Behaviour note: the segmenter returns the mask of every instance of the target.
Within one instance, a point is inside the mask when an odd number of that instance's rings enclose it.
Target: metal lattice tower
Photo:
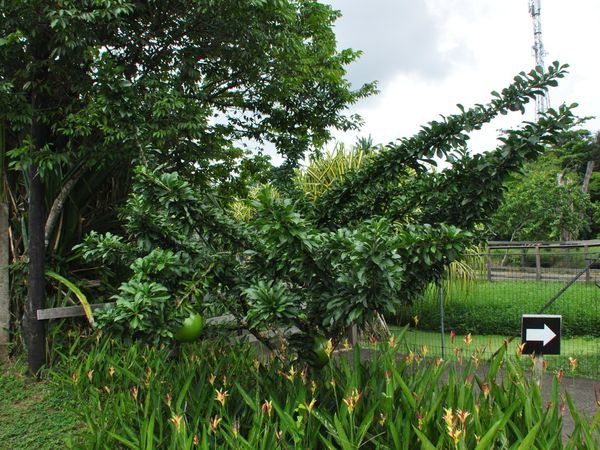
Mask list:
[[[529,0],[529,11],[533,21],[534,39],[533,51],[535,58],[535,65],[545,69],[544,60],[545,52],[542,40],[540,8],[541,0]],[[537,95],[536,98],[536,117],[545,112],[549,106],[549,99],[547,91],[545,94]]]

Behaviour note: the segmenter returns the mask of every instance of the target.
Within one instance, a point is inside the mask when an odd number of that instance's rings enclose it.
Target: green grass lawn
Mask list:
[[[81,425],[76,416],[76,407],[61,388],[46,381],[38,382],[33,381],[24,375],[25,367],[19,363],[6,367],[0,366],[0,450],[65,449],[67,441],[76,437]]]
[[[577,368],[575,373],[579,376],[597,378],[600,374],[600,355],[597,351],[600,347],[600,338],[593,339],[582,337],[574,337],[572,338],[562,338],[561,343],[561,355],[545,357],[549,364],[549,370],[555,370],[561,367],[570,374],[569,356],[577,359]],[[457,335],[452,343],[450,333],[444,335],[445,359],[455,358],[455,348],[459,349],[462,357],[470,357],[480,349],[483,355],[482,359],[488,358],[504,343],[505,337],[498,335],[473,335],[469,346],[465,341],[465,335]],[[411,328],[404,334],[407,350],[421,353],[425,344],[428,350],[428,356],[433,358],[442,357],[441,335],[439,332],[427,331]],[[521,338],[515,338],[509,345],[509,353],[515,354]],[[391,331],[396,333],[401,330],[396,327],[391,327]]]

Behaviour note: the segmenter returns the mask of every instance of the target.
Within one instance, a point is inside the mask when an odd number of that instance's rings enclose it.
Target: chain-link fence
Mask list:
[[[476,261],[470,275],[464,274],[442,284],[441,294],[438,286],[431,286],[422,298],[406,309],[397,317],[389,319],[391,330],[410,324],[406,334],[407,350],[430,357],[459,358],[477,358],[482,361],[510,339],[509,351],[516,351],[521,341],[521,318],[523,314],[557,314],[562,316],[561,356],[544,356],[551,368],[562,367],[569,371],[576,365],[577,374],[595,377],[600,376],[600,240],[565,243],[491,243],[487,251],[469,255],[468,261]],[[442,319],[445,333],[441,335]]]

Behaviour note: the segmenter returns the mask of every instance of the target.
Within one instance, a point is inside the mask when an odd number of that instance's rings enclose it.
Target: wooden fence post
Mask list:
[[[536,254],[535,253],[536,265],[536,280],[541,280],[542,276],[541,275],[541,259],[540,248],[540,244],[536,244],[535,248]]]

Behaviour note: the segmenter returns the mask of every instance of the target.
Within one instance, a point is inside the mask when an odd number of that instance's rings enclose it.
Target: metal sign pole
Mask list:
[[[442,282],[440,281],[438,286],[439,296],[440,319],[441,342],[441,348],[442,358],[445,358],[445,354],[444,335],[445,331],[444,330],[444,318],[443,299],[443,295]]]

